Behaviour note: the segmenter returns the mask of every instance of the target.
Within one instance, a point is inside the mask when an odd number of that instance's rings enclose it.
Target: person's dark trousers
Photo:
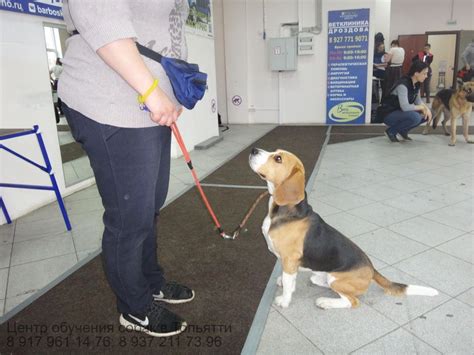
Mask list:
[[[426,99],[426,102],[429,103],[430,101],[430,91],[431,75],[427,76],[423,83],[423,87]]]
[[[163,272],[157,261],[156,219],[166,198],[169,183],[171,130],[167,127],[158,126],[145,128],[121,128],[97,123],[69,107],[63,101],[63,109],[74,138],[81,143],[88,155],[105,211],[103,217],[105,228],[102,241],[102,253],[106,276],[117,298],[117,304],[119,313],[143,314],[153,300],[152,293],[158,293],[165,282]]]
[[[398,133],[402,134],[406,134],[412,129],[418,126],[423,122],[425,122],[422,115],[415,111],[404,111],[398,110],[392,112],[385,117],[384,122],[389,128],[387,130],[389,134],[395,135]]]

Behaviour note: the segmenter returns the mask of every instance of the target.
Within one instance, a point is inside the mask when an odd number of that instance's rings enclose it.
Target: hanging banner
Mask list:
[[[213,37],[212,19],[212,10],[211,0],[187,0],[189,4],[189,15],[186,22],[186,26],[187,32],[208,37]]]
[[[369,31],[369,9],[356,9],[350,10],[328,11],[328,45],[327,80],[326,124],[365,124],[367,78]]]
[[[33,15],[46,17],[58,19],[63,21],[62,6],[62,0],[35,0],[37,1],[29,0],[0,0],[0,10],[3,10],[17,12]]]

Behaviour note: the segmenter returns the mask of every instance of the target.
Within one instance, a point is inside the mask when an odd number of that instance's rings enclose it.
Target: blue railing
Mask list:
[[[29,130],[0,136],[0,150],[3,150],[24,161],[49,174],[51,182],[51,186],[7,183],[0,182],[0,187],[9,188],[44,190],[54,191],[62,214],[66,225],[67,230],[71,231],[71,224],[63,201],[57,183],[44,143],[40,130],[38,125],[35,125],[32,130]],[[3,144],[3,141],[33,134],[35,134],[46,166],[39,164],[19,153],[9,148]],[[0,207],[2,210],[6,220],[9,224],[12,222],[3,199],[0,195]]]

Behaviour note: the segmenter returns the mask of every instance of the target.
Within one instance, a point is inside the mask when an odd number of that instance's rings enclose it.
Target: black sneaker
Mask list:
[[[399,141],[396,136],[397,135],[392,134],[388,132],[388,128],[386,131],[385,129],[385,134],[389,139],[392,142],[399,142]]]
[[[165,308],[163,305],[153,302],[150,306],[145,314],[140,315],[124,314],[126,313],[121,314],[119,320],[120,324],[128,330],[140,331],[155,337],[167,337],[176,335],[184,331],[187,325],[185,321],[177,315]]]
[[[183,285],[181,285],[175,282],[169,282],[164,286],[158,294],[153,294],[154,301],[160,301],[172,304],[179,304],[189,302],[194,299],[195,294],[193,290]]]
[[[403,140],[408,141],[412,141],[412,140],[408,135],[407,133],[399,133],[399,134],[402,138]]]

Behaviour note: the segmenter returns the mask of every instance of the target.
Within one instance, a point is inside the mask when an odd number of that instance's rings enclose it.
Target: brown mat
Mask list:
[[[387,126],[380,124],[369,124],[367,125],[336,125],[332,126],[331,130],[331,134],[352,134],[356,133],[373,134],[380,134],[382,135],[387,128]],[[410,131],[410,133],[415,134],[421,134],[424,128],[424,124]],[[444,135],[444,131],[440,125],[436,130],[431,130],[430,134],[439,134]],[[469,126],[469,133],[474,135],[474,126]],[[462,134],[462,127],[458,125],[457,130],[457,134]]]
[[[72,143],[65,144],[60,146],[61,155],[62,161],[63,164],[70,161],[74,160],[86,155],[86,152],[85,152],[80,144],[76,142],[72,142]]]
[[[70,131],[70,129],[68,125],[58,125],[56,126],[58,131]]]
[[[279,126],[255,142],[250,145],[228,163],[211,174],[202,181],[204,183],[257,186],[266,184],[255,174],[249,174],[248,156],[252,147],[260,148],[269,151],[273,151],[280,148],[297,154],[305,166],[306,174],[306,179],[308,179],[316,163],[320,151],[326,138],[327,126]]]
[[[153,351],[168,354],[213,353],[239,354],[244,344],[257,309],[276,260],[268,250],[265,240],[261,235],[261,224],[267,211],[266,200],[261,202],[247,224],[248,231],[243,233],[234,241],[223,241],[218,235],[196,189],[194,187],[165,208],[162,212],[158,242],[159,258],[169,280],[177,280],[192,287],[196,292],[196,298],[189,304],[169,306],[185,318],[190,326],[186,332],[175,337],[158,339],[134,332],[124,332],[119,328],[114,296],[105,278],[99,256],[94,259],[39,298],[0,327],[0,353],[40,353],[63,352],[88,353],[149,353]],[[288,147],[299,156],[303,156],[309,168],[307,175],[311,173],[321,149],[326,127],[281,127],[269,133],[274,146]],[[205,187],[206,194],[226,231],[230,232],[239,222],[261,191],[252,189],[228,189]],[[218,176],[222,177],[222,170],[231,173],[224,182],[232,181],[234,171],[240,170],[240,177],[248,176],[244,181],[251,181],[250,176],[254,175],[246,160],[249,153],[243,152],[241,158],[234,159],[221,168]],[[304,129],[321,134],[309,136],[314,140],[294,139],[293,133],[303,134]],[[274,149],[269,143],[265,148]]]
[[[155,351],[172,354],[182,353],[213,352],[236,354],[242,349],[254,316],[276,260],[268,251],[266,243],[260,233],[261,223],[266,213],[266,203],[261,203],[248,223],[248,231],[234,241],[223,241],[216,232],[195,188],[162,210],[159,236],[159,258],[169,280],[178,280],[194,289],[197,295],[191,303],[169,307],[185,318],[190,326],[188,331],[174,338],[156,339],[134,332],[120,332],[114,296],[106,281],[99,255],[0,327],[0,353],[21,352],[33,353],[55,351],[83,351],[88,353],[147,352]],[[254,190],[204,188],[216,211],[220,211],[219,216],[222,225],[231,229],[237,225],[247,209],[261,192]],[[23,337],[38,337],[38,343],[22,345]],[[39,328],[27,328],[36,325],[44,327],[45,333],[40,335]],[[57,340],[55,344],[49,337],[62,337],[64,342]],[[7,331],[15,328],[23,331],[16,334]],[[136,344],[137,339],[146,344],[142,346]],[[63,331],[55,331],[63,323]],[[7,347],[8,341],[15,346]],[[66,330],[68,325],[73,331]]]
[[[346,142],[358,140],[368,139],[382,136],[381,134],[377,134],[373,133],[365,134],[364,133],[360,134],[333,134],[332,131],[329,139],[328,144],[333,144]]]

